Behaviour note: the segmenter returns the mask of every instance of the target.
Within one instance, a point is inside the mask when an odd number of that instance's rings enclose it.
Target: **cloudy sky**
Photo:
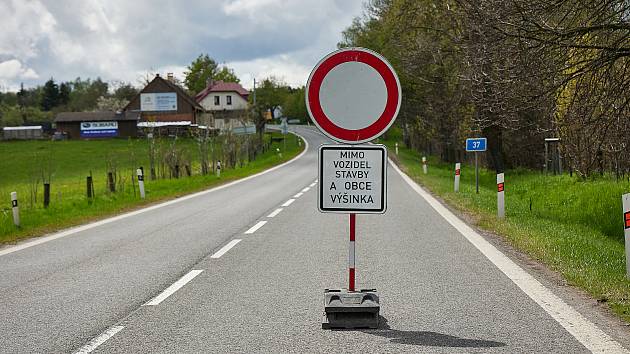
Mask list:
[[[192,1],[144,0],[0,0],[0,91],[16,90],[22,81],[28,87],[42,84],[52,76],[57,81],[66,81],[79,77],[102,78],[108,81],[123,81],[138,85],[140,78],[148,72],[173,73],[181,79],[187,65],[201,53],[207,53],[216,60],[234,68],[244,86],[251,87],[252,79],[274,75],[294,86],[305,84],[310,70],[322,56],[335,49],[342,30],[350,24],[353,18],[362,14],[362,0],[196,0]]]

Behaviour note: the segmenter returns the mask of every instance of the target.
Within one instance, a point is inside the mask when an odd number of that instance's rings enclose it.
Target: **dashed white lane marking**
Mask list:
[[[259,221],[259,222],[246,231],[245,234],[251,234],[255,232],[267,223],[267,221]]]
[[[310,187],[307,187],[305,188],[300,192],[305,193],[310,190]]]
[[[211,256],[211,258],[215,259],[219,258],[229,251],[232,248],[242,240],[240,239],[235,239],[233,240],[232,240],[218,251]]]
[[[266,217],[271,218],[272,218],[279,214],[283,209],[284,208],[279,208],[275,210]]]
[[[163,301],[181,288],[193,279],[204,270],[192,270],[167,288],[161,293],[157,296],[148,302],[142,306],[155,306],[159,304]]]
[[[230,187],[250,180],[266,174],[286,166],[298,160],[308,152],[309,148],[308,142],[299,134],[292,132],[303,140],[305,144],[305,149],[297,156],[290,160],[279,165],[258,173],[214,188],[188,195],[172,200],[151,206],[113,217],[101,220],[93,223],[87,224],[36,239],[16,246],[5,248],[0,250],[0,256],[2,256],[48,242],[54,240],[68,236],[87,230],[137,215],[181,202],[204,195],[225,189]]]
[[[296,199],[291,199],[287,200],[283,205],[282,203],[282,207],[286,207],[292,204],[295,200]]]
[[[114,326],[109,328],[98,336],[94,338],[89,342],[78,350],[75,354],[85,354],[89,353],[93,351],[102,344],[124,328],[123,326]]]
[[[300,192],[296,194],[296,196],[295,194],[293,198],[298,198],[302,196],[303,194],[304,193]]]
[[[528,273],[492,245],[423,189],[404,173],[390,160],[389,162],[411,188],[427,201],[430,206],[434,209],[456,229],[487,258],[525,293],[541,307],[583,345],[593,353],[629,353],[626,349],[591,322],[553,293]]]

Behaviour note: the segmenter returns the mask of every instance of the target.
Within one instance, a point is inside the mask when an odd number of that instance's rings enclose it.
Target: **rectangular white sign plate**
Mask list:
[[[318,166],[319,170],[318,197],[318,208],[320,212],[329,213],[384,213],[387,205],[386,182],[387,152],[386,147],[382,145],[333,145],[320,145]]]
[[[140,97],[141,101],[141,111],[177,111],[177,96],[175,92],[165,92],[163,93],[141,93]]]

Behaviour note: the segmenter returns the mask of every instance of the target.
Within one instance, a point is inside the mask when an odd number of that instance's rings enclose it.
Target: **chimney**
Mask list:
[[[206,87],[210,87],[214,86],[215,82],[214,81],[211,77],[208,77],[206,81]]]
[[[167,73],[167,80],[171,82],[174,82],[174,77],[173,73]]]

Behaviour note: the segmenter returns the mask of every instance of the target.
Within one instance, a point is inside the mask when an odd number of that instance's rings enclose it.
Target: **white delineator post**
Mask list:
[[[499,218],[501,218],[505,217],[505,212],[504,191],[504,173],[498,173],[497,176],[497,214]]]
[[[349,269],[349,282],[348,291],[352,292],[355,291],[355,243],[356,221],[356,214],[352,213],[350,216],[350,229],[349,252],[349,259],[348,257],[349,265],[348,263]]]
[[[12,205],[13,219],[15,226],[20,226],[20,220],[18,203],[17,196],[17,192],[11,192],[11,199]]]
[[[145,197],[144,178],[142,169],[137,169],[137,175],[139,187],[140,195],[143,200]]]
[[[396,141],[395,146],[395,150],[397,156],[398,154],[398,144]]]
[[[459,192],[460,179],[461,169],[461,164],[456,162],[455,167],[454,188],[455,193],[456,192]]]
[[[217,166],[216,171],[217,177],[220,177],[221,171],[221,161],[219,161],[221,160],[217,161]]]
[[[626,267],[627,277],[630,278],[630,193],[629,193],[622,196],[623,207],[624,219],[624,233],[626,257]]]
[[[427,163],[427,158],[423,156],[422,159],[423,169],[423,173],[426,174],[428,173],[427,165],[426,161]]]

